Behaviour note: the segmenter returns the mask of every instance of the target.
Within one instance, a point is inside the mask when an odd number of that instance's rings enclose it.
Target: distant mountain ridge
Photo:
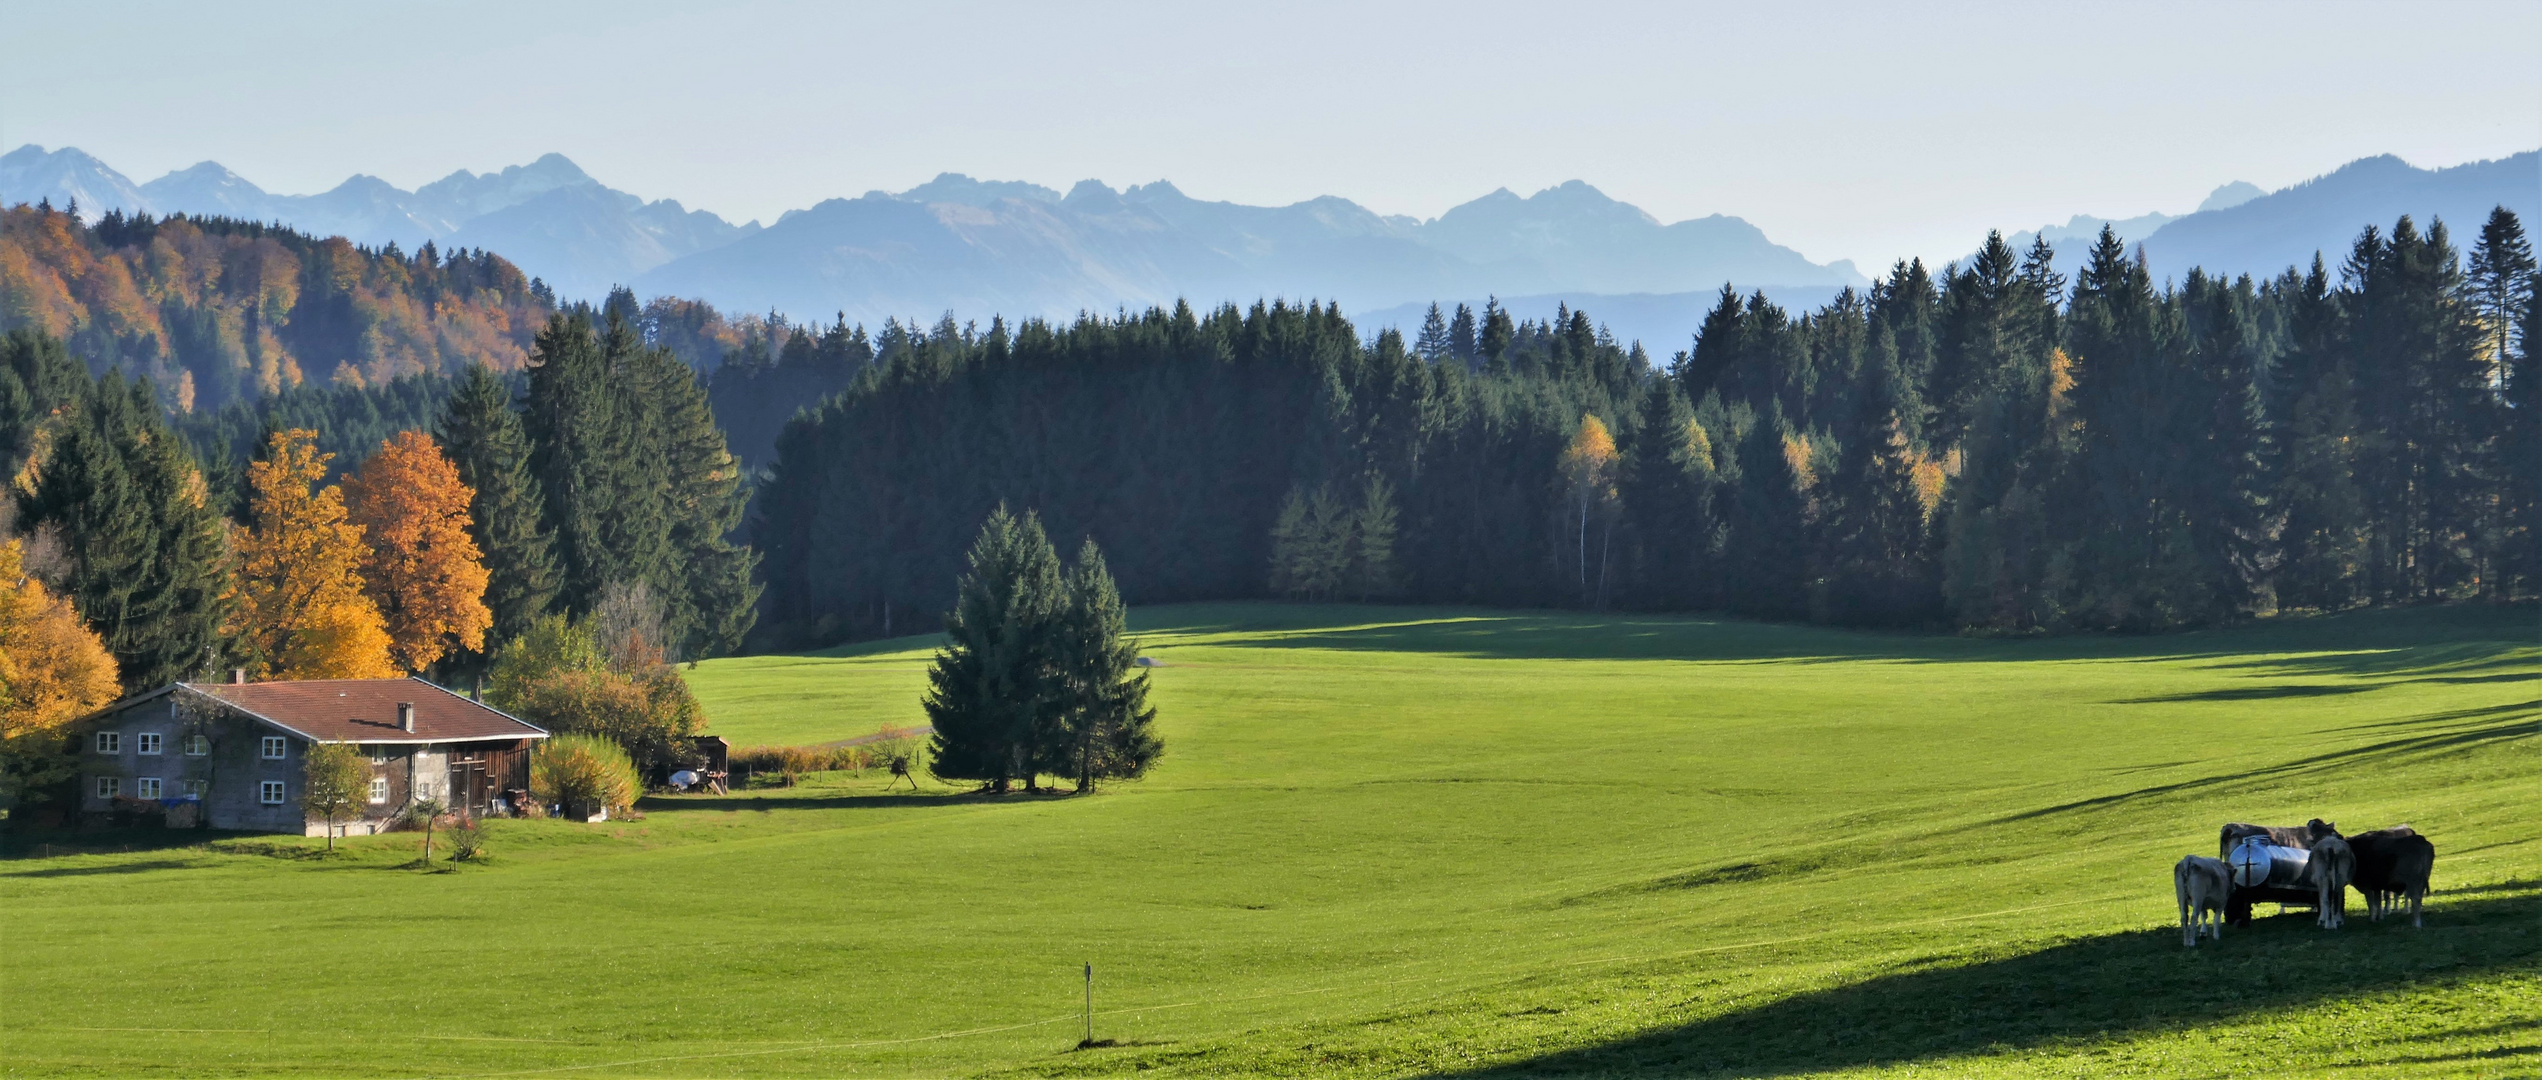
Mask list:
[[[1350,311],[1444,295],[1690,291],[1722,285],[1835,289],[1868,282],[1850,263],[1815,264],[1736,217],[1716,215],[1668,225],[1577,180],[1525,197],[1501,189],[1429,221],[1380,214],[1331,195],[1275,208],[1195,199],[1164,181],[1116,190],[1090,179],[1063,193],[1040,185],[946,174],[906,191],[832,200],[787,213],[765,229],[606,188],[559,154],[484,175],[460,171],[409,192],[364,175],[317,195],[274,195],[210,161],[137,185],[82,151],[24,146],[0,158],[0,201],[77,197],[91,217],[111,208],[273,220],[367,244],[439,242],[494,250],[570,297],[596,298],[611,285],[709,300],[730,310],[782,310],[810,319],[838,312],[864,322],[940,314],[1068,317],[1188,299],[1202,306],[1269,296],[1341,302]]]
[[[1088,179],[1064,192],[1024,181],[985,181],[950,172],[900,193],[876,191],[789,211],[765,228],[607,188],[558,153],[483,175],[462,170],[409,192],[358,174],[320,195],[273,195],[211,161],[138,185],[78,149],[25,146],[0,157],[0,202],[76,199],[91,217],[109,208],[267,219],[368,244],[436,242],[494,250],[570,298],[597,298],[611,285],[708,300],[726,309],[878,323],[885,318],[1071,316],[1189,300],[1198,305],[1271,297],[1336,301],[1374,329],[1415,325],[1425,304],[1503,296],[1522,314],[1563,304],[1588,308],[1625,340],[1643,340],[1662,354],[1684,343],[1723,283],[1795,302],[1868,282],[1849,261],[1815,264],[1744,220],[1720,214],[1666,224],[1577,180],[1523,197],[1500,188],[1428,221],[1380,214],[1333,195],[1273,208],[1194,199],[1166,181],[1115,189]],[[2367,158],[2273,193],[2239,180],[2218,188],[2192,211],[2112,219],[2086,215],[2011,236],[2017,248],[2045,235],[2070,275],[2104,223],[2144,250],[2158,277],[2176,277],[2194,265],[2222,274],[2272,275],[2321,253],[2335,267],[2363,225],[2443,217],[2462,240],[2498,204],[2530,219],[2542,213],[2542,166],[2531,152],[2446,169],[2419,169],[2389,155]]]
[[[0,200],[11,204],[49,197],[65,207],[73,196],[90,219],[109,210],[277,221],[316,235],[338,235],[373,247],[395,242],[410,249],[428,240],[448,246],[481,247],[503,255],[567,296],[597,297],[649,269],[690,253],[725,244],[757,229],[756,223],[737,227],[710,213],[687,210],[671,199],[652,202],[603,186],[562,155],[548,154],[531,163],[482,174],[460,170],[409,192],[373,176],[355,175],[333,189],[314,195],[272,194],[217,163],[206,161],[139,185],[75,147],[48,152],[28,144],[0,157]]]

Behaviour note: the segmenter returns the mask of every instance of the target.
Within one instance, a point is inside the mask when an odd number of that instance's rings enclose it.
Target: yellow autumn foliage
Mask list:
[[[389,439],[344,485],[350,519],[365,531],[368,549],[359,569],[366,592],[385,617],[393,662],[408,672],[422,671],[445,654],[453,642],[470,651],[481,650],[493,617],[482,601],[489,579],[477,544],[467,532],[474,493],[431,437],[417,431],[404,431]]]
[[[363,527],[350,521],[338,486],[315,487],[332,456],[315,451],[315,432],[296,428],[273,434],[268,459],[249,466],[251,526],[238,545],[239,634],[248,645],[259,675],[274,678],[371,678],[397,675],[389,653],[391,641],[379,608],[365,592],[359,569],[367,553]]]
[[[119,667],[95,633],[84,624],[67,598],[52,596],[42,583],[23,571],[24,542],[13,538],[0,546],[0,742],[56,730],[116,699]]]

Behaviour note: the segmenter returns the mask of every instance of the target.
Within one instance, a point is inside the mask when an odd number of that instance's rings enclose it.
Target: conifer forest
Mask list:
[[[249,526],[250,474],[280,431],[306,430],[339,477],[400,431],[430,431],[468,489],[468,532],[482,555],[493,642],[511,640],[548,612],[588,613],[612,584],[644,583],[660,600],[671,652],[688,657],[935,631],[953,606],[966,552],[995,507],[1034,513],[1056,545],[1100,544],[1125,603],[1280,597],[1640,611],[1719,611],[1763,619],[2006,632],[2161,631],[2298,611],[2528,596],[2536,590],[2535,261],[2520,222],[2501,208],[2466,241],[2439,221],[2363,226],[2350,249],[2267,278],[2155,280],[2123,238],[2105,230],[2071,281],[2043,243],[2021,253],[1995,235],[1963,263],[1900,263],[1872,285],[1801,312],[1727,285],[1683,350],[1615,340],[1588,310],[1522,322],[1494,304],[1437,308],[1412,332],[1356,327],[1331,305],[1270,299],[1046,320],[821,325],[618,291],[598,305],[564,301],[493,253],[363,249],[266,225],[16,207],[0,240],[0,317],[9,329],[0,418],[15,523],[102,639],[131,687],[219,670],[242,658],[228,531]]]

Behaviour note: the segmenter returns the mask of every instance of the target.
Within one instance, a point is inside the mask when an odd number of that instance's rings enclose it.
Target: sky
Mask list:
[[[1971,249],[1987,229],[2191,209],[2215,186],[2242,179],[2272,190],[2379,152],[2433,168],[2542,147],[2542,2],[2083,4],[1323,3],[1268,4],[850,3],[161,3],[0,1],[13,46],[0,72],[0,145],[79,146],[138,181],[213,159],[272,192],[312,193],[364,172],[410,188],[462,168],[480,172],[562,151],[604,184],[746,221],[873,189],[902,190],[945,171],[1065,187],[1088,177],[1119,186],[1167,178],[1193,197],[1277,205],[1328,194],[1423,219],[1502,186],[1526,194],[1577,177],[1668,222],[1719,213],[1745,218],[1817,262],[1848,257],[1868,272],[1910,255],[1946,258]]]

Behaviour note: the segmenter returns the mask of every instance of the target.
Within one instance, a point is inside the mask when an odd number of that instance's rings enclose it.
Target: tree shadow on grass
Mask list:
[[[2533,605],[2463,604],[2272,619],[2248,625],[2163,634],[2082,633],[2018,638],[1975,638],[1949,634],[1754,622],[1716,615],[1670,615],[1476,609],[1322,606],[1299,608],[1300,619],[1186,626],[1163,620],[1148,633],[1217,633],[1213,647],[1447,654],[1486,659],[1668,659],[1799,663],[1877,660],[1918,663],[2071,659],[2177,661],[2270,654],[2231,664],[2260,674],[2505,681],[2526,676],[2533,666]],[[2276,695],[2261,691],[2231,691],[2212,700],[2235,700]]]
[[[31,878],[51,878],[125,874],[188,868],[196,864],[188,860],[162,859],[151,859],[126,862],[47,867],[39,869],[15,870],[0,870],[0,877]]]
[[[22,829],[0,833],[0,861],[75,855],[127,854],[201,847],[213,842],[264,836],[269,834],[223,830],[135,826],[103,829]]]
[[[1004,795],[967,791],[940,793],[755,795],[647,796],[638,805],[645,814],[699,811],[860,810],[925,806],[990,805],[1034,803],[1067,796],[1028,795],[1019,791]]]
[[[2070,801],[1998,817],[1988,824],[2035,819],[2200,789],[2253,785],[2297,775],[2347,769],[2370,763],[2387,763],[2396,759],[2464,750],[2483,744],[2532,737],[2536,732],[2536,715],[2542,715],[2542,700],[2445,711],[2410,718],[2405,727],[2414,733],[2270,765]]]
[[[2429,906],[2426,928],[2356,922],[2336,933],[2318,931],[2309,915],[2270,918],[2192,951],[2182,948],[2176,929],[2146,930],[2091,937],[2011,957],[1949,967],[1927,967],[1799,996],[1617,1041],[1458,1074],[1494,1078],[1578,1075],[1765,1076],[1890,1065],[1965,1054],[2004,1052],[2070,1040],[2115,1039],[2209,1025],[2245,1014],[2420,986],[2449,984],[2531,967],[2542,958],[2542,896],[2527,894],[2479,900],[2447,899]]]

